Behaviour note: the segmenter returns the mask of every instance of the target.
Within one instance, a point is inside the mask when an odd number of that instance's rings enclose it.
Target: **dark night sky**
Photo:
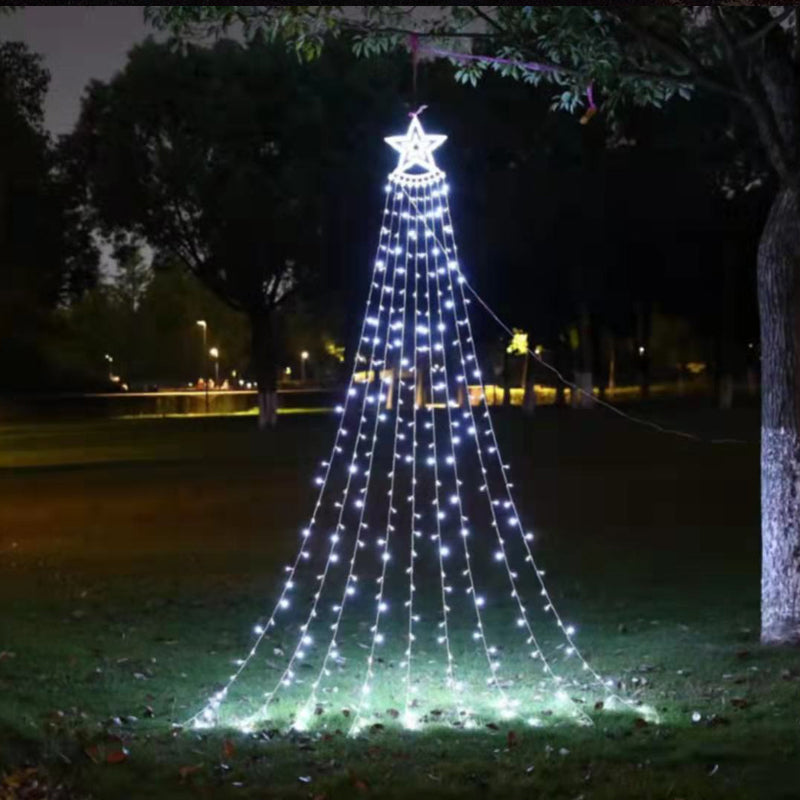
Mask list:
[[[152,32],[143,20],[143,6],[30,6],[0,20],[0,39],[25,41],[34,52],[42,55],[51,74],[51,84],[45,108],[47,128],[55,134],[67,133],[78,117],[81,96],[86,85],[93,78],[106,80],[124,65],[126,55],[131,47]]]

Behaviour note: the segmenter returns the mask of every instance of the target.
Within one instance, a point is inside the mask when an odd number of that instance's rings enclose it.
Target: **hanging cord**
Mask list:
[[[418,79],[419,51],[419,35],[415,33],[410,34],[408,44],[411,55],[412,69],[412,84],[413,102],[415,106],[418,101],[418,91],[417,93]],[[417,114],[421,112],[419,110]]]
[[[652,421],[628,414],[611,404],[595,396],[592,392],[588,392],[569,380],[555,367],[547,362],[539,355],[527,348],[528,354],[533,357],[536,361],[555,375],[558,380],[573,391],[581,394],[600,406],[631,422],[651,429],[657,432],[671,435],[698,442],[714,444],[727,444],[750,445],[755,443],[743,440],[731,438],[708,439],[697,435],[674,429],[667,428]],[[493,319],[509,336],[513,336],[513,332],[509,326],[504,323],[475,290],[464,277],[464,284],[471,294]]]

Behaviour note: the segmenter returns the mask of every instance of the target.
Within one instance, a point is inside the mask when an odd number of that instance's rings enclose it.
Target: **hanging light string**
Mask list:
[[[441,519],[439,515],[441,482],[439,472],[439,460],[437,434],[435,420],[435,404],[431,402],[428,409],[429,419],[425,426],[431,432],[429,448],[432,454],[432,465],[434,485],[434,496],[431,502],[436,529],[431,537],[435,544],[438,560],[442,614],[442,619],[438,626],[441,633],[437,638],[438,643],[444,645],[447,659],[445,679],[445,686],[455,693],[459,700],[457,711],[461,714],[460,697],[461,693],[455,678],[456,663],[453,655],[450,639],[449,615],[450,611],[447,595],[453,591],[453,587],[449,585],[444,561],[449,553],[449,546],[445,544]],[[417,244],[416,265],[416,291],[419,296],[419,280],[423,277],[421,271],[426,254],[420,251],[419,242],[426,243],[424,220],[422,227],[418,208],[414,208]],[[417,322],[422,317],[429,328],[431,323],[430,299],[427,278],[423,284],[427,307],[427,311],[420,311],[414,315]],[[433,399],[433,371],[428,368],[428,395]],[[432,351],[427,349],[429,366],[433,366]],[[410,697],[407,701],[407,713],[410,702]],[[420,383],[421,392],[425,386]],[[420,405],[415,401],[415,409]]]
[[[454,587],[449,584],[444,562],[452,553],[442,523],[445,514],[441,513],[443,484],[439,467],[443,468],[438,446],[439,440],[436,419],[436,387],[434,383],[434,373],[437,369],[434,352],[443,352],[440,342],[436,347],[431,341],[428,351],[427,387],[429,400],[429,421],[427,425],[431,431],[430,455],[425,461],[433,471],[435,492],[432,504],[436,526],[435,538],[438,550],[442,599],[443,619],[439,626],[443,634],[436,639],[445,646],[447,656],[446,683],[455,696],[457,715],[468,724],[472,711],[463,704],[464,683],[456,678],[456,665],[451,646],[449,619],[450,609],[447,596],[454,592]],[[423,223],[418,235],[424,243],[425,250],[418,255],[419,270],[424,270],[423,290],[426,303],[426,310],[421,312],[426,326],[431,331],[433,327],[433,315],[431,299],[431,286],[427,248],[428,238],[424,214],[428,211],[427,197],[423,214],[417,205],[415,209],[417,223]],[[473,590],[472,594],[477,626],[472,638],[479,638],[482,622]],[[466,529],[460,515],[454,534],[460,540]],[[455,464],[451,440],[451,455],[445,457],[445,464]],[[469,565],[467,546],[462,544]],[[489,654],[484,640],[484,653]],[[493,679],[489,668],[489,682]],[[458,485],[456,476],[456,491]]]
[[[255,640],[245,658],[237,662],[237,668],[220,689],[209,698],[203,708],[183,723],[185,727],[196,725],[210,727],[216,722],[221,707],[231,688],[254,658],[259,647],[275,625],[278,613],[289,607],[288,596],[295,586],[295,577],[301,562],[310,558],[307,546],[313,537],[317,516],[321,507],[336,456],[342,452],[340,441],[347,435],[344,425],[351,398],[355,393],[355,377],[361,356],[364,336],[373,301],[376,296],[378,305],[382,302],[381,294],[374,291],[378,288],[377,275],[383,269],[380,255],[388,236],[382,223],[382,228],[378,243],[371,281],[366,304],[366,311],[362,324],[354,367],[349,380],[333,445],[328,460],[322,462],[323,474],[315,480],[319,488],[308,526],[302,531],[300,547],[292,563],[284,569],[287,576],[277,600],[266,622],[254,626]],[[389,212],[390,200],[397,204],[397,198],[386,192],[382,222]]]
[[[376,649],[386,639],[380,629],[381,616],[388,610],[384,597],[388,565],[391,559],[390,545],[395,528],[394,517],[397,512],[395,504],[398,471],[401,467],[401,456],[398,450],[403,403],[402,392],[404,385],[402,370],[405,357],[406,335],[406,322],[408,299],[410,248],[409,236],[401,245],[399,233],[402,228],[402,220],[408,217],[405,205],[401,204],[401,210],[398,222],[398,246],[403,248],[405,256],[402,272],[404,276],[404,287],[401,294],[402,304],[394,310],[397,318],[391,328],[397,334],[387,333],[387,345],[392,334],[396,336],[389,347],[395,349],[399,348],[399,356],[396,362],[397,378],[397,389],[395,399],[395,414],[392,453],[389,476],[388,504],[383,538],[379,540],[381,567],[377,583],[376,606],[373,624],[370,629],[372,636],[366,663],[366,673],[358,696],[357,705],[350,728],[351,734],[360,730],[362,714],[369,709],[369,694],[371,693]],[[393,387],[395,367],[387,363],[386,367]],[[374,441],[373,450],[378,444]]]
[[[413,243],[414,249],[412,267],[414,271],[414,301],[411,333],[413,337],[412,370],[413,380],[411,384],[412,416],[411,429],[412,435],[410,510],[409,536],[408,597],[406,601],[407,615],[407,641],[404,655],[405,661],[400,666],[405,668],[405,697],[403,721],[407,727],[413,727],[415,718],[412,712],[412,665],[414,634],[415,561],[417,557],[415,542],[419,534],[417,527],[417,473],[418,439],[417,425],[419,404],[416,394],[416,389],[419,372],[418,367],[419,349],[416,331],[419,320],[419,251],[418,220],[414,219],[411,227],[411,213],[406,206],[409,223],[407,236],[409,252]],[[418,187],[415,191],[415,198],[419,191]]]
[[[476,628],[473,634],[473,639],[480,642],[489,668],[489,685],[495,688],[500,696],[499,704],[504,708],[509,707],[509,701],[498,675],[500,664],[496,658],[497,648],[488,644],[481,609],[485,603],[485,599],[478,595],[471,563],[471,557],[468,539],[470,534],[467,517],[464,513],[461,491],[462,482],[459,475],[456,447],[459,442],[453,431],[452,408],[449,395],[448,380],[448,373],[441,330],[439,330],[439,345],[434,348],[431,340],[431,374],[435,371],[443,373],[442,384],[432,386],[431,405],[436,405],[436,390],[444,390],[449,429],[450,457],[446,460],[452,468],[455,494],[451,496],[450,503],[456,508],[458,515],[458,523],[465,561],[464,575],[467,579],[468,585],[467,592],[471,597],[476,618]],[[428,214],[433,212],[433,202],[430,191],[426,195],[422,214],[425,229],[426,251],[423,258],[426,280],[428,335],[432,341],[433,320],[431,312],[431,296],[433,285],[431,275],[431,260],[427,245],[429,239],[435,240],[435,234],[426,221]],[[441,363],[435,368],[433,353],[437,349],[441,354]],[[437,501],[437,513],[442,520],[446,519],[446,515]],[[421,213],[417,207],[417,215]]]
[[[526,560],[534,571],[546,604],[544,608],[545,612],[552,614],[555,621],[566,641],[571,655],[575,655],[581,662],[583,669],[593,677],[597,685],[603,688],[604,693],[638,712],[643,710],[629,701],[612,692],[613,681],[602,678],[582,655],[573,638],[575,631],[574,627],[565,625],[557,611],[543,579],[544,573],[536,564],[528,539],[524,533],[520,524],[516,528],[521,537],[527,555]],[[478,369],[475,377],[479,378],[480,395],[493,440],[492,450],[500,465],[500,471],[503,476],[510,505],[515,519],[520,519],[511,491],[511,485],[507,479],[507,467],[503,463],[492,422],[482,377]],[[447,251],[448,247],[446,243],[447,237],[451,237],[454,255],[457,260],[457,253],[449,207],[449,203],[445,203],[443,211],[447,223],[443,225],[444,241],[436,237],[436,232],[426,223],[427,230],[426,235],[434,239],[441,250]],[[468,329],[468,340],[472,346],[472,359],[477,365],[477,353],[472,333],[466,299],[462,289],[465,325]],[[467,282],[456,259],[454,269],[459,285],[463,287]]]
[[[666,427],[647,419],[628,414],[612,404],[605,401],[570,381],[555,367],[534,351],[527,349],[527,353],[541,365],[555,375],[560,382],[574,392],[578,393],[587,398],[596,404],[635,424],[646,427],[660,433],[679,437],[697,442],[712,444],[731,444],[746,445],[755,443],[735,438],[707,438],[691,433]],[[465,277],[463,284],[478,302],[494,320],[509,336],[513,336],[513,332],[498,316],[476,291]]]
[[[530,544],[532,537],[524,534],[522,525],[516,527],[526,554],[526,561],[533,569],[540,587],[541,596],[545,599],[544,612],[551,614],[567,643],[567,656],[574,656],[580,661],[583,670],[592,676],[596,685],[602,688],[606,694],[634,710],[641,711],[642,709],[611,691],[614,685],[613,681],[604,678],[596,671],[582,654],[574,639],[576,631],[572,625],[565,624],[556,607],[544,581],[545,572],[537,566]],[[480,399],[483,407],[484,416],[487,421],[487,431],[491,436],[492,442],[490,453],[496,457],[503,480],[508,503],[514,519],[521,520],[506,467],[503,463],[482,376],[479,371],[477,376],[479,380]],[[457,245],[454,238],[449,203],[445,203],[445,212],[447,223],[444,227],[445,241],[449,235],[456,260],[456,281],[460,288],[460,294],[464,318],[467,330],[467,340],[471,346],[473,360],[477,363],[477,352],[468,310],[468,301],[464,292],[464,286],[468,285],[457,261]],[[451,279],[451,292],[455,303],[455,295]]]
[[[371,469],[375,448],[374,444],[379,420],[381,403],[385,396],[382,390],[381,370],[385,363],[390,331],[391,312],[397,277],[397,249],[391,240],[396,210],[393,210],[389,228],[389,244],[381,246],[385,253],[386,261],[378,315],[374,322],[375,334],[371,337],[372,347],[368,365],[367,378],[362,401],[360,417],[351,460],[341,503],[335,503],[339,510],[336,526],[331,536],[331,546],[322,574],[318,577],[319,585],[313,599],[311,609],[305,622],[300,629],[300,637],[287,666],[272,691],[267,694],[267,700],[256,716],[263,714],[281,686],[290,686],[294,678],[293,667],[298,658],[303,659],[305,654],[303,647],[312,644],[307,630],[317,615],[317,610],[332,563],[338,562],[337,546],[346,529],[343,523],[354,475],[358,473],[359,443],[364,440],[370,441],[371,449],[365,454],[369,463],[364,474],[364,486],[360,491],[364,496],[354,542],[353,555],[350,559],[342,604],[338,607],[336,621],[331,627],[332,635],[326,651],[325,663],[339,646],[336,638],[346,598],[356,590],[352,585],[357,580],[354,573],[355,557],[361,541],[364,512],[371,479]],[[380,339],[382,310],[388,305],[386,330],[382,361],[376,361],[375,355]],[[363,432],[364,425],[368,418],[365,412],[371,399],[376,407],[371,441]],[[378,396],[372,399],[369,391],[373,383],[378,384]],[[392,285],[390,291],[388,285],[389,272],[392,276]],[[387,305],[383,296],[388,292],[390,296]],[[312,695],[315,696],[317,686],[312,686]]]
[[[424,427],[432,432],[428,448],[432,454],[427,461],[433,471],[434,496],[431,502],[437,532],[431,536],[437,550],[442,608],[442,621],[438,625],[443,634],[437,637],[438,642],[445,645],[447,661],[445,669],[445,686],[457,699],[459,692],[454,677],[454,659],[450,645],[447,594],[453,588],[448,586],[444,566],[446,548],[443,543],[442,520],[440,513],[440,498],[439,457],[437,447],[433,377],[433,346],[429,336],[432,326],[430,298],[428,287],[427,272],[423,277],[422,264],[427,262],[427,247],[424,226],[420,229],[420,215],[414,202],[414,217],[415,224],[414,239],[416,243],[415,262],[415,323],[413,332],[415,353],[415,372],[419,377],[419,397],[415,396],[415,445],[413,495],[413,521],[410,548],[411,567],[409,571],[409,615],[405,709],[403,717],[404,726],[412,729],[418,727],[418,718],[413,710],[415,706],[415,689],[412,679],[411,665],[414,636],[413,625],[416,620],[413,609],[414,579],[413,561],[418,557],[415,547],[415,539],[422,538],[422,531],[417,529],[417,520],[423,517],[417,512],[416,495],[418,457],[418,435],[416,429],[419,408],[424,408],[425,376],[427,371],[428,392],[430,400],[428,407],[429,420]],[[422,293],[426,301],[426,307],[423,311],[419,306],[420,280],[424,280]],[[428,342],[420,347],[418,344],[422,330],[427,331]],[[423,201],[427,204],[430,190],[426,185]],[[456,707],[460,716],[463,710],[458,702]],[[428,364],[428,370],[419,363],[426,360]]]
[[[466,410],[461,417],[470,426],[466,434],[473,440],[483,483],[477,490],[486,495],[491,519],[491,525],[495,532],[498,545],[494,559],[504,565],[513,598],[518,608],[517,626],[527,632],[526,644],[533,646],[532,657],[541,661],[545,673],[559,686],[564,679],[556,674],[540,646],[529,619],[518,585],[518,574],[512,569],[496,510],[501,504],[493,495],[479,435],[479,426],[467,391]],[[473,341],[467,308],[463,308],[464,319],[460,321],[453,284],[453,273],[460,274],[455,241],[449,211],[449,203],[446,191],[442,191],[434,218],[434,225],[441,225],[444,243],[434,248],[436,287],[440,331],[444,330],[442,307],[442,292],[440,277],[444,273],[449,293],[447,305],[451,307],[455,340],[452,347],[457,350],[456,358],[464,372],[459,378],[467,387],[469,378],[467,364],[469,356],[465,355],[461,332],[462,327],[468,327],[468,341]],[[566,692],[561,691],[558,698],[572,705],[574,713],[584,721],[591,723],[591,719]],[[516,509],[512,509],[507,521],[508,527],[518,530],[527,543]],[[482,375],[474,353],[470,360],[474,366],[472,377],[477,378],[482,382]],[[500,471],[508,488],[508,466],[500,463]],[[447,267],[441,266],[439,258],[443,255]],[[487,428],[486,434],[491,436],[491,430]],[[499,449],[494,448],[499,460]],[[448,247],[448,234],[451,242]]]

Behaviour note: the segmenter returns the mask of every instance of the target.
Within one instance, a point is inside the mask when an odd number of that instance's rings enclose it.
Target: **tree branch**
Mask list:
[[[770,109],[761,99],[758,92],[746,77],[744,67],[740,62],[740,54],[737,50],[735,41],[727,27],[721,11],[718,7],[712,7],[712,16],[714,28],[718,33],[737,84],[744,97],[744,101],[754,118],[760,137],[774,168],[784,183],[791,184],[794,180],[780,132]]]
[[[409,37],[414,36],[421,38],[435,38],[448,39],[455,38],[478,39],[489,39],[494,38],[496,34],[487,33],[455,31],[423,31],[390,26],[384,27],[364,22],[358,22],[340,21],[340,25],[343,30],[357,31],[363,33],[404,35]]]
[[[642,27],[630,19],[622,19],[622,23],[639,39],[660,53],[679,68],[685,70],[692,83],[716,93],[732,98],[744,100],[741,90],[721,82],[709,75],[701,63],[692,56],[657,36],[649,30]],[[679,78],[682,76],[673,76]]]
[[[739,49],[745,49],[756,43],[766,36],[776,27],[782,25],[791,15],[796,14],[797,8],[791,5],[787,10],[772,19],[769,23],[765,24],[762,28],[754,33],[738,42],[735,46]]]
[[[485,21],[499,33],[506,34],[507,32],[506,28],[488,14],[481,9],[480,6],[469,6],[477,16]]]

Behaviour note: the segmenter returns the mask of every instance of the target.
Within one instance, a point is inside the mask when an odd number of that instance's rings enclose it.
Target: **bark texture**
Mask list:
[[[260,310],[250,316],[251,326],[253,367],[258,388],[257,397],[259,416],[258,424],[260,431],[274,427],[277,422],[278,397],[277,392],[277,349],[274,314]]]
[[[762,363],[762,434],[761,467],[762,541],[761,629],[762,642],[771,644],[800,643],[800,410],[798,406],[800,395],[798,360],[800,356],[800,292],[800,212],[797,189],[783,188],[776,197],[763,233],[758,256],[758,283],[761,329]]]

